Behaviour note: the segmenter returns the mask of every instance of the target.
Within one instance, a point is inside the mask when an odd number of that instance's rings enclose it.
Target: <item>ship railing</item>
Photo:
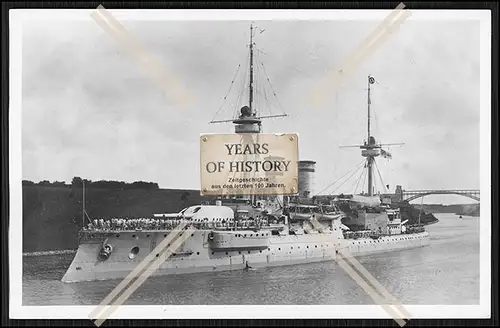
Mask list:
[[[234,223],[233,222],[229,223],[199,222],[189,222],[189,225],[199,230],[253,230],[268,229],[274,226],[265,221],[259,223],[249,222],[248,224]],[[79,235],[87,233],[108,233],[131,232],[146,232],[165,231],[174,230],[179,224],[170,224],[168,225],[156,226],[154,225],[137,228],[124,226],[120,226],[102,227],[104,228],[97,227],[85,228],[79,231]]]
[[[81,230],[88,231],[100,231],[145,230],[169,230],[180,224],[182,220],[179,218],[172,219],[151,217],[144,217],[142,218],[128,218],[94,219]]]
[[[347,239],[351,239],[366,238],[379,236],[383,235],[381,233],[370,231],[365,230],[361,231],[343,231],[344,238]]]
[[[172,218],[168,219],[162,218],[152,218],[130,219],[95,219],[82,229],[85,230],[115,231],[130,230],[169,230],[180,224],[183,219],[179,218]],[[269,224],[271,220],[264,218],[249,218],[247,219],[220,221],[192,221],[188,220],[189,223],[197,225],[203,224],[207,225],[214,224],[213,228],[224,227],[228,225],[236,225],[240,227],[247,227],[252,225]]]

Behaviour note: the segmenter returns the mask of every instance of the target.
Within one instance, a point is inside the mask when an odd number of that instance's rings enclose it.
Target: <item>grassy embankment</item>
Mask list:
[[[82,222],[82,190],[74,189],[70,186],[66,187],[38,186],[23,186],[23,252],[32,252],[71,249],[77,248],[77,234]],[[118,190],[87,188],[85,194],[86,211],[93,218],[103,217],[144,216],[150,216],[155,213],[176,212],[187,206],[193,205],[210,199],[201,196],[198,190],[184,190],[164,189],[150,190],[140,189]]]
[[[434,204],[425,204],[421,205],[419,204],[413,205],[417,208],[421,208],[425,211],[435,213],[453,213],[453,214],[470,216],[479,217],[480,215],[480,204],[479,203],[475,204],[454,204],[450,205]]]

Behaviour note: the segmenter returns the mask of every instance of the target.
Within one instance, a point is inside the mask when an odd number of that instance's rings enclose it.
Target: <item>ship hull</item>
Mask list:
[[[338,256],[337,251],[344,250],[353,255],[359,255],[422,247],[428,245],[428,236],[426,232],[418,234],[387,237],[382,237],[377,241],[370,239],[344,240],[340,232],[332,232],[332,234],[316,234],[273,236],[269,238],[269,246],[265,249],[239,249],[215,250],[210,247],[209,238],[210,230],[197,230],[176,251],[176,255],[172,256],[161,264],[151,275],[156,276],[238,270],[243,270],[248,266],[254,268],[260,268],[332,261]],[[62,281],[68,283],[77,282],[126,278],[167,235],[168,231],[152,231],[150,232],[127,232],[100,234],[95,234],[87,240],[81,241],[77,252]],[[113,251],[105,261],[99,259],[99,253],[102,248],[103,242],[113,246]],[[140,251],[131,259],[132,250],[135,246]]]

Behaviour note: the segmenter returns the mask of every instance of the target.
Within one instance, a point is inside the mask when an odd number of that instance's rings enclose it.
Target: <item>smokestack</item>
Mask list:
[[[303,160],[298,162],[298,187],[299,197],[309,198],[313,196],[313,190],[315,171],[315,167],[316,161]]]

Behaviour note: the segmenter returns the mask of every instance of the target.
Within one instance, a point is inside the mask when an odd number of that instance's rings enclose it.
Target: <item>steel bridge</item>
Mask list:
[[[402,200],[409,202],[414,200],[428,195],[445,194],[449,194],[460,195],[480,202],[480,190],[402,190]]]

